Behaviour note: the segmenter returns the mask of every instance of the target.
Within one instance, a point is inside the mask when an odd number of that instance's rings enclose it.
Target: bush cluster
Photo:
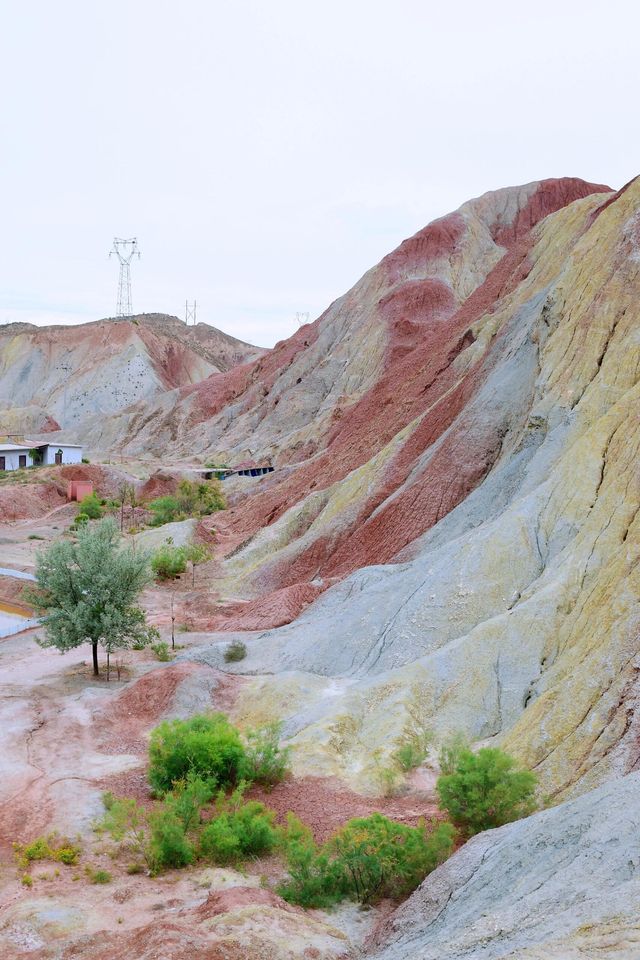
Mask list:
[[[177,578],[181,574],[185,572],[187,559],[184,547],[177,547],[167,543],[162,546],[156,551],[151,560],[151,567],[155,577],[159,580],[169,580]]]
[[[288,818],[286,851],[289,879],[279,886],[278,893],[289,901],[307,907],[325,907],[345,899],[352,899],[365,905],[385,897],[395,898],[408,895],[426,876],[449,856],[453,848],[455,831],[450,823],[432,823],[428,829],[423,822],[414,827],[393,821],[378,812],[368,817],[351,819],[324,845],[317,847],[308,828],[292,815]]]
[[[317,845],[309,828],[290,812],[285,829],[276,825],[274,812],[260,802],[243,798],[248,782],[276,783],[285,777],[289,760],[288,749],[280,747],[281,726],[275,723],[242,734],[220,713],[163,722],[151,733],[149,780],[159,802],[149,811],[134,800],[104,795],[105,815],[98,828],[108,831],[136,860],[127,871],[138,872],[143,862],[150,874],[203,861],[224,865],[266,855],[279,848],[286,859],[289,877],[278,886],[278,893],[290,902],[306,907],[327,907],[348,898],[366,905],[384,898],[403,898],[452,853],[457,830],[464,836],[517,819],[532,811],[536,776],[517,767],[514,759],[496,749],[483,749],[474,754],[460,739],[451,742],[440,754],[444,772],[436,784],[441,806],[451,821],[419,822],[416,827],[396,822],[379,813],[347,821],[325,844]],[[407,732],[407,743],[420,752],[426,749],[427,735],[420,725]],[[29,854],[21,850],[23,867],[49,845],[41,837]]]
[[[163,496],[155,499],[148,504],[148,509],[152,512],[153,516],[150,522],[151,526],[158,526],[192,517],[199,517],[211,514],[226,507],[220,483],[217,479],[200,482],[184,479],[180,483],[175,494]]]
[[[21,868],[26,869],[32,861],[50,860],[67,865],[76,865],[81,852],[81,848],[66,838],[59,837],[56,833],[52,833],[45,837],[41,836],[26,844],[13,843],[13,848],[16,861]]]
[[[258,801],[243,801],[245,783],[238,786],[228,798],[222,790],[218,794],[213,818],[204,823],[202,813],[212,796],[210,785],[200,778],[191,776],[186,780],[176,783],[154,810],[149,811],[132,799],[117,799],[108,794],[103,797],[107,811],[96,829],[105,830],[131,854],[145,864],[149,873],[156,874],[164,869],[184,867],[200,859],[219,864],[239,863],[250,857],[258,857],[270,853],[279,841],[279,832],[274,822],[275,814]],[[129,865],[128,872],[139,872],[138,863]]]
[[[242,733],[229,722],[224,713],[202,714],[184,720],[165,721],[152,731],[149,749],[149,781],[155,793],[160,796],[172,790],[176,783],[184,782],[190,777],[202,778],[212,792],[221,788],[232,788],[241,782],[249,783],[257,782],[270,786],[283,780],[288,772],[290,750],[280,746],[281,724],[271,723]]]

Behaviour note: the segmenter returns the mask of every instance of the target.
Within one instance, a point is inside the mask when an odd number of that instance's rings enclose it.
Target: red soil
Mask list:
[[[63,505],[66,501],[66,497],[57,486],[44,482],[42,483],[8,483],[0,488],[0,522],[7,522],[25,519],[38,519],[55,508]]]
[[[305,914],[302,908],[291,905],[269,890],[248,886],[244,887],[239,886],[210,893],[206,901],[194,910],[194,916],[199,922],[249,905],[263,905],[279,909],[289,913]]]
[[[279,822],[284,823],[288,812],[293,812],[312,829],[316,841],[323,842],[348,820],[355,817],[365,817],[374,812],[379,812],[392,819],[414,826],[422,817],[427,819],[441,816],[436,803],[421,793],[412,793],[404,796],[390,797],[366,797],[353,792],[337,779],[320,777],[306,777],[301,779],[292,779],[276,785],[271,791],[254,785],[247,793],[246,798],[259,800],[277,813]]]
[[[261,630],[286,624],[295,619],[303,609],[320,595],[334,580],[316,584],[307,582],[292,584],[259,599],[243,603],[228,604],[220,607],[215,615],[206,617],[207,629],[224,631]]]

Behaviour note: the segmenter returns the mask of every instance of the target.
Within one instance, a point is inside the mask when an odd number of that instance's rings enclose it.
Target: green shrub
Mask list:
[[[215,480],[200,482],[184,479],[179,484],[175,494],[156,498],[148,504],[148,509],[152,512],[153,516],[150,522],[152,526],[159,526],[189,517],[196,517],[210,514],[225,507],[225,502],[219,481]]]
[[[27,539],[32,540],[41,540],[39,541],[46,539],[42,536],[37,534],[29,534]]]
[[[224,655],[225,662],[237,662],[243,660],[247,654],[247,648],[244,642],[237,639],[233,641],[226,647]]]
[[[81,461],[84,464],[89,464],[90,462],[89,458],[83,457],[82,456]]]
[[[162,794],[172,789],[174,783],[187,779],[190,773],[202,779],[212,788],[229,786],[237,783],[240,766],[244,758],[244,750],[238,731],[229,723],[224,715],[219,714],[197,715],[187,720],[166,721],[152,731],[149,752],[150,759],[149,780],[153,790]]]
[[[277,890],[286,900],[308,907],[321,907],[348,898],[364,903],[370,903],[384,897],[395,899],[405,896],[417,887],[424,877],[449,856],[453,848],[454,828],[450,823],[432,824],[428,834],[423,824],[413,827],[393,821],[376,812],[369,817],[350,820],[321,849],[316,847],[308,829],[293,817],[289,818],[286,839],[289,879]]]
[[[168,643],[165,641],[159,640],[151,645],[151,649],[155,654],[158,660],[162,662],[167,662],[172,659]]]
[[[96,884],[109,884],[112,880],[112,874],[105,870],[100,869],[92,872],[90,878],[91,883]]]
[[[21,883],[25,886],[29,888],[33,887],[33,879],[31,875],[25,873],[21,877]]]
[[[397,763],[404,772],[408,772],[415,769],[421,765],[426,758],[428,748],[422,745],[418,742],[408,740],[399,745],[394,752],[393,757]]]
[[[185,552],[183,548],[166,544],[159,548],[153,556],[151,562],[151,566],[156,579],[161,580],[175,579],[186,570],[186,559]]]
[[[378,749],[374,751],[372,756],[374,764],[373,775],[383,796],[388,797],[394,796],[398,793],[402,783],[402,776],[398,769],[397,762],[385,765],[382,761],[382,750]]]
[[[157,498],[146,505],[153,515],[150,521],[150,525],[155,527],[180,520],[185,518],[185,514],[182,513],[179,502],[175,497],[167,495]]]
[[[532,772],[518,768],[513,758],[497,749],[484,748],[475,753],[463,749],[457,756],[454,773],[439,776],[437,788],[441,808],[448,813],[453,823],[468,837],[484,830],[500,826],[528,815],[535,809],[534,794],[537,780]]]
[[[164,804],[161,809],[151,815],[150,820],[151,833],[148,851],[153,873],[165,868],[176,867],[183,867],[193,862],[195,858],[195,852],[192,843],[188,840],[184,826],[171,808]]]
[[[133,798],[116,798],[110,793],[104,793],[102,799],[105,806],[105,813],[100,821],[96,823],[94,829],[98,832],[107,831],[112,838],[126,849],[144,860],[149,869],[152,865],[149,849],[149,832],[148,814],[145,808]]]
[[[257,857],[270,853],[278,842],[278,832],[274,823],[275,813],[257,801],[242,802],[243,789],[237,789],[227,800],[221,792],[217,804],[217,816],[203,828],[200,839],[200,848],[202,856],[216,863],[222,864],[240,861],[252,856]]]
[[[441,746],[438,759],[441,773],[445,775],[449,775],[454,773],[461,755],[465,752],[469,751],[470,747],[468,740],[461,732],[456,732],[448,737]]]
[[[386,897],[394,899],[406,896],[416,888],[424,878],[449,856],[453,848],[454,830],[452,825],[447,823],[433,824],[431,832],[427,834],[423,826],[413,827],[393,821],[377,812],[366,818],[355,818],[343,826],[329,842],[329,847],[335,858],[335,864],[339,873],[338,885],[352,898],[362,903],[369,903]]]
[[[86,515],[89,519],[99,519],[102,515],[102,508],[100,500],[94,492],[86,495],[78,504],[78,515],[82,514]]]
[[[213,793],[211,784],[190,772],[186,779],[178,781],[174,784],[173,790],[166,795],[165,802],[182,825],[187,833],[199,825],[202,808],[211,800]]]
[[[46,837],[39,837],[27,844],[14,843],[13,847],[16,860],[19,866],[24,869],[32,862],[42,860],[50,860],[69,865],[76,864],[81,852],[81,848],[66,838],[62,838],[53,832]]]
[[[406,773],[420,766],[426,758],[433,739],[433,734],[424,717],[424,697],[419,684],[414,684],[411,689],[411,696],[405,704],[406,718],[402,733],[396,742],[396,748],[392,755],[392,759],[401,770]]]
[[[245,753],[240,770],[240,778],[248,782],[258,782],[268,785],[273,785],[284,780],[289,770],[290,754],[290,747],[282,748],[279,743],[282,730],[282,723],[274,722],[264,726],[246,731],[244,736],[245,744]]]
[[[293,814],[287,813],[287,825],[284,835],[284,842],[288,872],[288,878],[277,886],[277,892],[287,901],[304,907],[326,908],[340,901],[345,895],[336,882],[336,874],[331,860],[325,848],[318,848],[313,839],[310,829]]]
[[[149,646],[153,647],[161,641],[160,633],[157,627],[153,626],[147,626],[146,630],[138,634],[131,645],[131,649],[138,651],[142,650]]]
[[[84,526],[88,522],[89,518],[87,514],[83,512],[79,512],[76,516],[71,526],[71,530],[76,530]]]

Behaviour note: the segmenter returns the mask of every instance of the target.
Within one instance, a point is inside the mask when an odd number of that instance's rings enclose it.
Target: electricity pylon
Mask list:
[[[191,306],[187,300],[185,306],[185,321],[186,325],[196,325],[196,301],[194,300]]]
[[[116,317],[121,318],[127,318],[132,316],[131,284],[130,265],[135,256],[140,257],[140,253],[137,248],[137,238],[128,239],[114,238],[112,251],[108,254],[110,258],[115,253],[120,265],[119,273],[117,306]]]

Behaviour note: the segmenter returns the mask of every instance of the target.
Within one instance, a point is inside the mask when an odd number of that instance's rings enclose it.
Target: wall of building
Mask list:
[[[15,470],[19,468],[19,457],[22,455],[26,455],[26,466],[32,466],[32,459],[27,450],[17,450],[0,451],[0,455],[5,457],[5,471]]]
[[[45,447],[43,452],[44,454],[43,465],[51,465],[55,464],[55,456],[59,449],[63,451],[62,461],[63,464],[72,464],[81,463],[82,457],[82,449],[79,447],[72,447],[61,444],[53,444]]]

